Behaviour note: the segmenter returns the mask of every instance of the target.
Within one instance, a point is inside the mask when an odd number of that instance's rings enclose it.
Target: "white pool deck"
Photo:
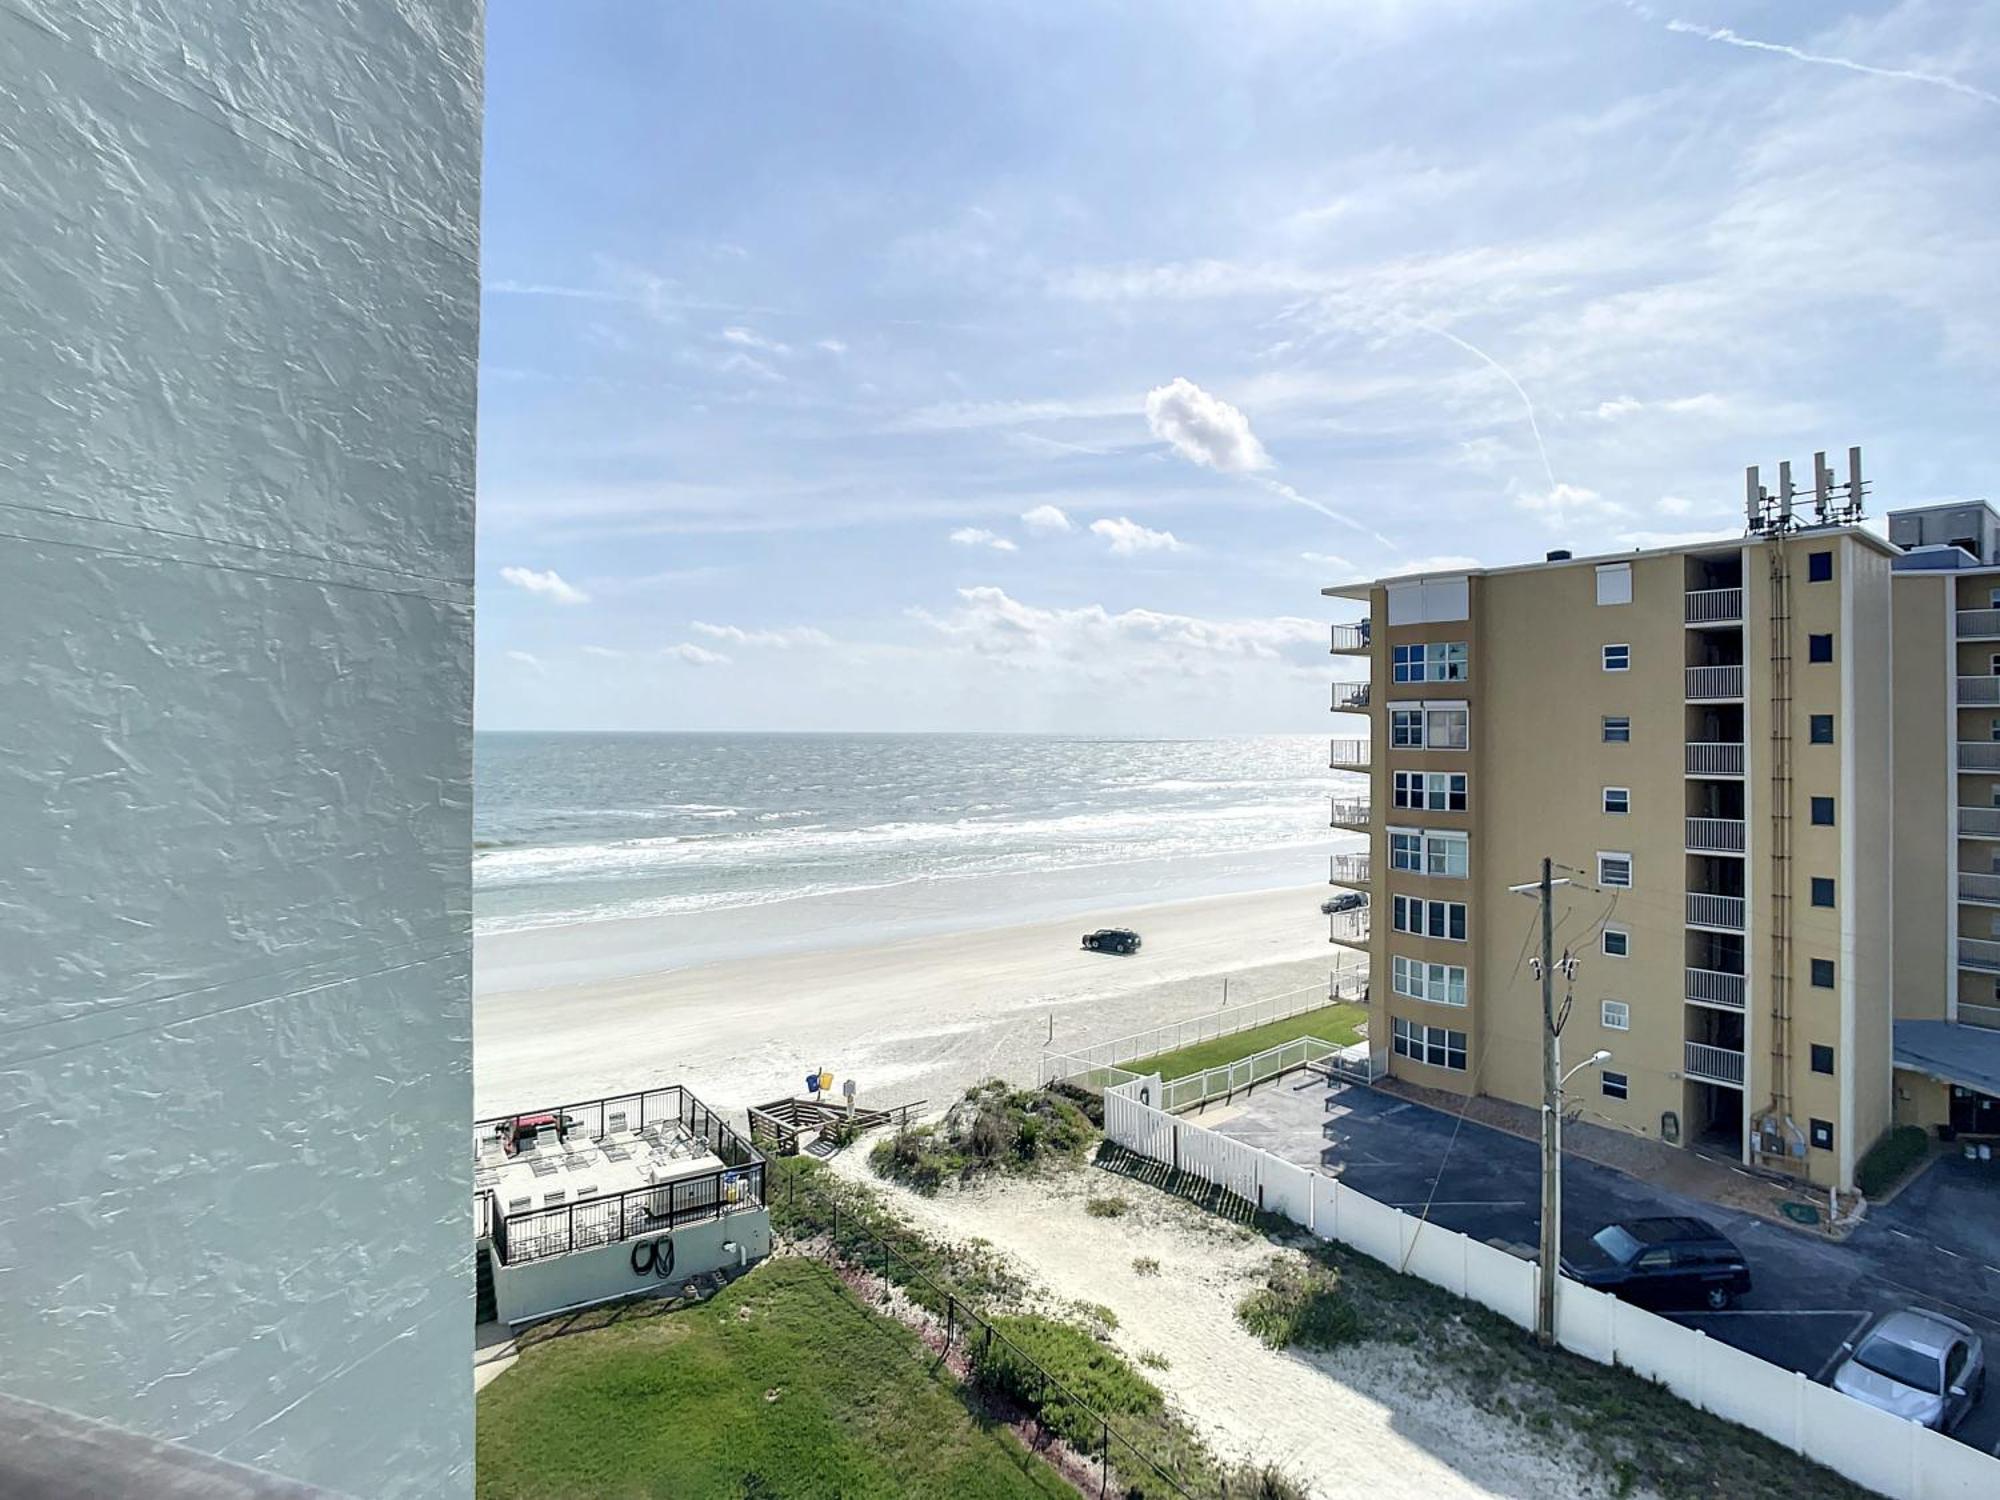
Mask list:
[[[562,1143],[547,1129],[513,1156],[507,1155],[499,1141],[489,1136],[478,1141],[474,1193],[493,1192],[502,1217],[602,1198],[635,1189],[660,1186],[723,1169],[724,1163],[684,1127],[670,1120],[638,1130],[612,1132],[595,1141],[572,1129]]]

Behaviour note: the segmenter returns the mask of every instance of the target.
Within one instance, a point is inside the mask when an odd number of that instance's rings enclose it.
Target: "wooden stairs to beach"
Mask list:
[[[815,1137],[804,1149],[821,1160],[834,1154],[840,1146],[826,1134],[835,1128],[850,1124],[857,1134],[889,1124],[905,1125],[928,1101],[918,1100],[882,1109],[860,1108],[819,1098],[790,1097],[747,1109],[751,1142],[775,1157],[799,1155],[804,1137]]]

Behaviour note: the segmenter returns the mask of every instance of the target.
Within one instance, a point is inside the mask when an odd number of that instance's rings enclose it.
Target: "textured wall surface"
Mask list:
[[[0,785],[0,1388],[364,1497],[470,1493],[470,658],[481,12],[474,0],[0,0]]]

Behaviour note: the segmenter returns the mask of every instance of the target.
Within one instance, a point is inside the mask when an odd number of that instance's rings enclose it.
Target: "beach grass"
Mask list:
[[[1360,1027],[1367,1017],[1366,1007],[1356,1004],[1334,1004],[1264,1025],[1120,1065],[1132,1073],[1153,1073],[1170,1080],[1235,1062],[1282,1043],[1308,1036],[1343,1045],[1360,1040]]]
[[[916,1500],[943,1495],[981,1500],[1073,1496],[1074,1491],[1006,1429],[977,1417],[910,1328],[865,1307],[832,1270],[814,1261],[780,1256],[699,1305],[630,1304],[526,1337],[517,1365],[477,1397],[477,1495],[480,1500],[547,1500],[551,1497],[877,1497]]]

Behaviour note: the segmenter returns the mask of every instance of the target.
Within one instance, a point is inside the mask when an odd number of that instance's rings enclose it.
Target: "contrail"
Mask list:
[[[2000,95],[1949,76],[1915,70],[1884,68],[1841,57],[1809,53],[1795,47],[1745,37],[1727,28],[1711,28],[1676,19],[1666,22],[1669,31],[1698,37],[1705,40],[1746,49],[1780,54],[1802,62],[1834,67],[1866,75],[1933,85],[2000,107]]]
[[[1390,549],[1400,551],[1400,546],[1390,538],[1322,503],[1305,496],[1289,485],[1273,479],[1257,477],[1257,482],[1277,494],[1374,539]]]
[[[1539,427],[1536,413],[1531,399],[1523,386],[1508,369],[1482,350],[1459,336],[1441,327],[1415,319],[1409,319],[1415,325],[1444,339],[1476,357],[1502,376],[1516,391],[1523,404],[1551,490],[1557,485]]]

